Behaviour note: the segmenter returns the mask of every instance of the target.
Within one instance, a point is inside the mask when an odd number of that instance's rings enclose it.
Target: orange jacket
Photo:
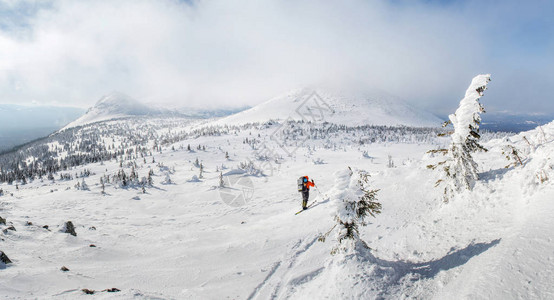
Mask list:
[[[304,176],[308,181],[304,183],[308,191],[309,190],[311,186],[312,187],[316,185],[312,182],[310,181],[309,180],[308,176]]]

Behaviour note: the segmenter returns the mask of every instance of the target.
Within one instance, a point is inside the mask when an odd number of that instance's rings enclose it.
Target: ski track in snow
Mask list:
[[[298,279],[291,279],[294,266],[299,257],[317,242],[318,237],[316,236],[306,243],[302,240],[295,244],[286,256],[274,264],[267,276],[255,289],[247,299],[282,299],[282,293],[280,293],[284,284],[285,288],[290,285],[298,285]]]

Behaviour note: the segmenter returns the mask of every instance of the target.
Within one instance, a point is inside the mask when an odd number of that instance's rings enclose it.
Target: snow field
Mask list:
[[[101,290],[116,287],[120,293],[97,293],[100,298],[178,299],[189,298],[207,299],[328,298],[336,299],[409,298],[466,299],[551,298],[554,291],[551,283],[554,261],[552,236],[553,154],[554,127],[552,123],[542,128],[510,138],[525,159],[525,165],[503,169],[508,163],[499,150],[506,141],[493,140],[485,144],[489,152],[476,155],[481,177],[473,191],[464,193],[447,203],[442,203],[441,190],[433,188],[439,172],[425,167],[434,160],[424,153],[437,144],[408,144],[378,143],[361,145],[345,140],[334,149],[326,149],[316,145],[327,141],[307,141],[311,148],[300,147],[293,158],[285,157],[272,176],[249,176],[254,185],[254,196],[245,206],[230,207],[219,198],[217,167],[226,166],[223,172],[234,170],[239,163],[253,158],[254,151],[243,139],[260,136],[265,139],[273,130],[248,130],[229,135],[200,137],[165,146],[161,155],[137,159],[139,177],[145,176],[151,167],[154,171],[154,187],[147,187],[144,195],[140,188],[106,185],[106,195],[102,195],[98,180],[104,173],[113,174],[119,170],[119,162],[114,161],[75,168],[73,174],[88,168],[93,174],[86,181],[90,191],[75,190],[74,186],[81,178],[68,181],[34,181],[15,189],[14,185],[0,185],[8,194],[0,198],[0,214],[18,229],[1,234],[0,248],[15,262],[0,271],[0,296],[4,298],[86,298],[81,289]],[[371,186],[380,190],[376,196],[383,205],[383,212],[361,229],[361,237],[372,250],[357,256],[329,255],[335,241],[318,242],[317,238],[334,226],[335,205],[326,195],[335,182],[334,173],[349,166],[367,170],[371,175]],[[310,197],[319,201],[313,208],[295,216],[301,205],[301,197],[296,190],[296,178],[308,174],[321,190],[313,189]],[[199,170],[192,165],[197,157],[205,166],[204,180],[188,182]],[[77,237],[59,232],[61,225],[70,219],[76,225]],[[172,184],[162,184],[165,174],[173,169]],[[542,170],[550,180],[538,183],[536,174]],[[387,168],[389,154],[396,167]],[[196,150],[196,145],[206,145],[206,151]],[[225,159],[224,151],[229,151],[230,161]],[[324,163],[313,164],[318,157]],[[59,271],[63,265],[71,271]],[[189,143],[194,152],[185,150]]]

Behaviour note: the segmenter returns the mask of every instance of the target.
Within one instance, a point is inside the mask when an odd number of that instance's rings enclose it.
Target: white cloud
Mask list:
[[[488,23],[472,16],[480,12],[437,6],[379,1],[287,1],[252,0],[238,1],[199,1],[192,5],[172,0],[152,1],[54,1],[51,8],[42,9],[28,19],[29,32],[18,34],[5,30],[0,32],[0,91],[4,101],[30,102],[34,99],[43,102],[89,106],[102,95],[114,90],[119,90],[144,101],[166,102],[183,105],[222,105],[233,106],[257,103],[289,89],[308,84],[333,83],[378,87],[412,101],[420,101],[422,105],[449,108],[455,106],[471,78],[478,72],[493,72],[491,90],[496,88],[494,71],[502,62],[491,64],[487,29],[479,26]]]

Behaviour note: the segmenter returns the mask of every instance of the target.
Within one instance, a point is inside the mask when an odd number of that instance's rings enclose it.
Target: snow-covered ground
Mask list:
[[[446,140],[361,143],[363,136],[339,137],[303,141],[292,157],[285,155],[273,162],[268,176],[261,176],[251,169],[241,170],[237,166],[250,160],[256,165],[264,162],[259,152],[261,143],[269,140],[277,125],[231,131],[227,134],[191,137],[163,147],[162,153],[134,160],[139,177],[145,177],[152,168],[154,184],[143,192],[139,186],[125,187],[109,182],[103,195],[99,177],[116,173],[121,169],[119,160],[90,164],[67,171],[77,176],[86,169],[93,173],[84,179],[89,189],[80,191],[74,186],[84,178],[50,181],[45,178],[20,186],[1,184],[0,216],[17,229],[0,232],[0,248],[14,263],[0,266],[0,296],[4,298],[55,298],[70,299],[91,297],[81,289],[96,290],[95,298],[194,299],[317,299],[402,298],[473,299],[554,298],[554,243],[552,239],[554,204],[554,122],[533,131],[484,143],[491,151],[475,155],[481,174],[474,189],[444,204],[440,189],[433,188],[440,172],[426,167],[440,159],[425,153],[444,144]],[[357,255],[329,254],[336,243],[331,236],[323,243],[316,239],[333,227],[337,200],[328,196],[335,183],[335,172],[349,166],[370,171],[372,188],[379,189],[377,196],[384,211],[361,229],[361,237],[372,250]],[[319,200],[312,208],[300,214],[301,197],[296,190],[296,179],[304,174],[314,179],[318,187],[311,192],[311,200]],[[524,165],[503,168],[510,163],[502,152],[508,143],[517,148]],[[77,237],[61,232],[63,223],[70,220],[76,225]],[[228,205],[231,194],[247,202],[239,206]],[[203,178],[194,179],[200,172],[194,164],[197,157],[204,167]],[[227,182],[227,188],[218,188],[220,171]],[[109,293],[100,291],[115,287],[121,292]],[[128,160],[121,167],[129,174]],[[233,184],[238,177],[244,185]],[[70,271],[60,271],[63,265]]]

